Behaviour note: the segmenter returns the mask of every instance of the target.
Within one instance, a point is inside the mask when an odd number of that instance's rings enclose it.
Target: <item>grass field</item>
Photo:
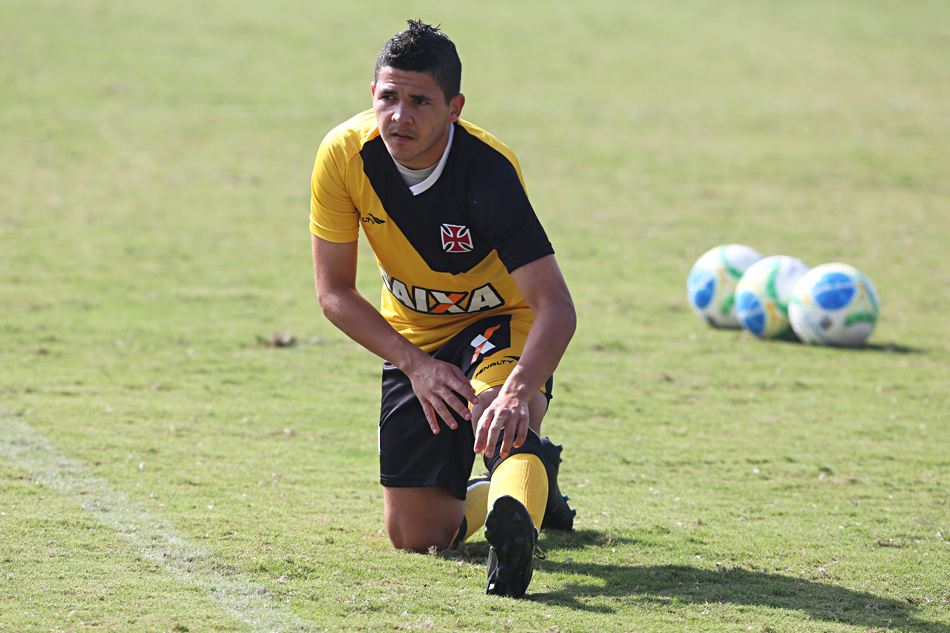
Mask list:
[[[0,5],[0,631],[850,631],[950,631],[950,6],[939,0],[597,2],[302,2],[4,0]],[[578,511],[575,534],[541,534],[547,560],[539,562],[525,601],[484,596],[486,544],[480,535],[457,551],[425,556],[393,551],[383,530],[376,446],[379,362],[324,321],[314,299],[307,224],[310,170],[319,141],[332,126],[368,106],[374,55],[409,17],[441,24],[461,49],[466,117],[514,148],[577,305],[580,328],[558,372],[545,432],[566,447],[560,485]],[[686,273],[705,249],[733,241],[816,264],[844,260],[870,275],[882,296],[881,320],[866,349],[850,351],[757,341],[737,331],[711,331],[690,313],[685,297]],[[359,287],[374,303],[381,284],[368,252],[362,254]],[[291,332],[293,345],[271,344]]]

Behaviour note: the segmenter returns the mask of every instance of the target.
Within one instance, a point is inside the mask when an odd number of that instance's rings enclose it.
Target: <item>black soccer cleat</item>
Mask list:
[[[543,459],[548,479],[549,493],[544,515],[541,525],[542,529],[550,529],[566,531],[572,531],[574,518],[576,514],[576,510],[570,508],[567,502],[569,498],[561,494],[557,482],[560,464],[562,460],[560,456],[563,449],[562,445],[555,445],[546,437],[541,438]]]
[[[484,535],[491,546],[487,562],[487,578],[486,593],[517,598],[524,596],[533,574],[532,560],[538,535],[527,510],[523,504],[511,496],[503,496],[496,500],[486,519]]]

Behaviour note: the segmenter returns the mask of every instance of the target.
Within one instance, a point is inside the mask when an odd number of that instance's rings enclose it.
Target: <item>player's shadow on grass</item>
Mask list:
[[[647,609],[689,604],[706,605],[713,611],[718,604],[729,604],[744,607],[763,607],[803,613],[812,620],[856,626],[912,631],[949,630],[941,625],[914,617],[912,606],[907,603],[828,583],[812,581],[769,572],[737,568],[708,569],[683,565],[629,566],[610,564],[576,563],[569,558],[563,562],[545,561],[535,566],[537,572],[527,599],[605,613],[616,611],[597,598],[612,597],[621,600],[624,610],[637,606]],[[588,580],[545,591],[536,586],[545,572],[600,578],[600,582],[593,584]],[[600,604],[588,604],[589,599]]]
[[[618,610],[609,604],[613,599],[626,611],[637,606],[646,609],[690,604],[707,605],[713,611],[718,604],[729,604],[744,607],[764,607],[802,613],[814,620],[857,626],[910,631],[949,631],[946,625],[914,618],[912,604],[825,582],[813,581],[760,570],[719,567],[712,569],[682,565],[630,566],[606,563],[579,563],[569,557],[561,561],[549,559],[535,562],[535,575],[525,599],[599,613],[613,613]],[[579,530],[570,534],[553,532],[545,534],[539,544],[551,551],[583,550],[592,547],[605,549],[604,556],[610,557],[610,544],[638,545],[636,540],[619,538],[591,530]],[[451,559],[461,558],[473,564],[483,564],[488,554],[488,545],[483,541],[474,541],[444,554]],[[560,574],[577,577],[579,581],[546,588],[545,574]]]

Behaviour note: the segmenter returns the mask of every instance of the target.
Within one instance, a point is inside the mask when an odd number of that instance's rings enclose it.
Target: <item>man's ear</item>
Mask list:
[[[452,123],[456,122],[459,118],[465,102],[465,98],[463,94],[460,93],[452,98],[449,103],[450,112],[449,115],[449,122]]]
[[[375,81],[371,82],[371,93],[374,98],[375,96]]]

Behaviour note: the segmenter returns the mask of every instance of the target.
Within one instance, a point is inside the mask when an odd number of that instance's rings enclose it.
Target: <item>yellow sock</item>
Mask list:
[[[468,539],[483,528],[488,512],[487,500],[490,487],[490,482],[487,473],[469,479],[464,506],[464,515],[463,520],[452,540],[453,546]],[[464,534],[460,533],[464,530]]]
[[[470,480],[465,501],[465,518],[467,522],[467,530],[462,540],[467,540],[484,526],[488,511],[488,507],[487,500],[489,495],[490,485],[490,481],[486,478],[480,478],[477,480]]]
[[[520,453],[509,457],[500,463],[492,474],[486,507],[490,508],[499,497],[509,495],[521,502],[527,508],[536,529],[540,528],[547,502],[548,492],[548,484],[546,471],[540,459],[534,454]]]

